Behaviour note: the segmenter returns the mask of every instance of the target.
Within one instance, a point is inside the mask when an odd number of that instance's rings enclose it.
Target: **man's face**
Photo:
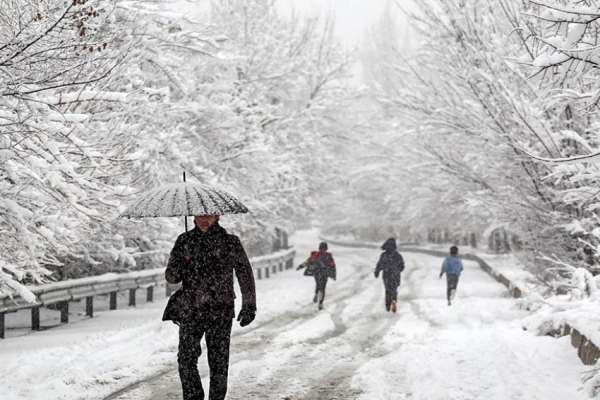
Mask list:
[[[213,215],[210,215],[206,216],[195,216],[194,220],[196,225],[200,229],[204,232],[206,232],[211,226],[217,222],[218,218],[218,216]]]

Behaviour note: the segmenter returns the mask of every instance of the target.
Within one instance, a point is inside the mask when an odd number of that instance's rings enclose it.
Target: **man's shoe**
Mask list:
[[[318,299],[318,296],[316,292],[313,298],[313,303],[317,303]]]
[[[396,301],[393,301],[390,306],[391,312],[396,313],[397,309]]]
[[[323,309],[323,304],[321,303],[319,303],[318,309],[321,310]]]

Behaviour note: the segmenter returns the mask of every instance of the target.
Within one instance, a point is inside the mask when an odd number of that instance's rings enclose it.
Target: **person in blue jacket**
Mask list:
[[[450,255],[444,259],[439,277],[441,279],[445,272],[447,281],[447,295],[448,305],[450,306],[453,299],[455,295],[459,279],[460,276],[463,270],[463,265],[461,260],[458,256],[458,249],[455,245],[450,248]]]

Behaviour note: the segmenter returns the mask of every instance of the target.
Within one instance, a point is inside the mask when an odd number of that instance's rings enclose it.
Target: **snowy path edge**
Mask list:
[[[597,344],[582,333],[577,327],[577,322],[562,320],[557,323],[553,323],[553,329],[549,334],[553,336],[571,336],[571,344],[577,351],[578,356],[584,365],[595,365],[600,358],[600,350]],[[505,286],[513,298],[521,298],[527,295],[526,289],[513,282],[508,278],[479,256],[471,253],[467,253],[462,256],[465,259],[477,262],[482,269],[498,282]],[[445,257],[447,252],[420,247],[417,243],[400,243],[403,252],[418,253],[441,257]],[[337,240],[334,238],[321,237],[321,239],[331,244],[344,247],[380,248],[380,244],[365,242],[358,242]],[[600,383],[600,376],[597,378]]]

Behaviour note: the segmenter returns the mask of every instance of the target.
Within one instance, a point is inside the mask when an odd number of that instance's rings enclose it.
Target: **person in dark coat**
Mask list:
[[[395,313],[397,310],[397,291],[401,281],[401,272],[404,270],[405,266],[403,258],[397,250],[396,240],[393,238],[389,238],[381,247],[384,251],[381,255],[374,272],[375,279],[379,277],[380,272],[383,272],[382,276],[385,288],[385,307],[388,312],[391,311]]]
[[[297,268],[299,270],[306,267],[305,275],[314,277],[315,281],[315,293],[313,298],[313,302],[318,304],[318,309],[323,309],[323,304],[325,296],[327,282],[329,278],[336,279],[336,265],[332,254],[328,252],[328,246],[326,242],[320,242],[318,251],[312,251],[308,259]]]
[[[203,400],[205,396],[197,366],[198,359],[201,354],[201,340],[204,335],[206,341],[210,374],[209,400],[225,400],[227,389],[230,339],[233,319],[235,315],[233,276],[235,272],[241,290],[242,298],[242,306],[237,319],[243,327],[254,321],[256,310],[255,283],[250,262],[238,237],[230,234],[218,224],[219,216],[196,216],[195,221],[195,228],[179,236],[171,252],[165,274],[167,282],[174,284],[182,282],[182,287],[171,296],[164,313],[163,320],[170,320],[179,325],[179,338],[178,361],[184,400]]]
[[[450,306],[453,299],[455,295],[459,279],[462,272],[464,268],[461,260],[458,256],[458,250],[457,246],[452,246],[450,249],[450,256],[444,259],[439,277],[441,279],[444,274],[446,274],[447,280],[447,296],[448,306]]]

